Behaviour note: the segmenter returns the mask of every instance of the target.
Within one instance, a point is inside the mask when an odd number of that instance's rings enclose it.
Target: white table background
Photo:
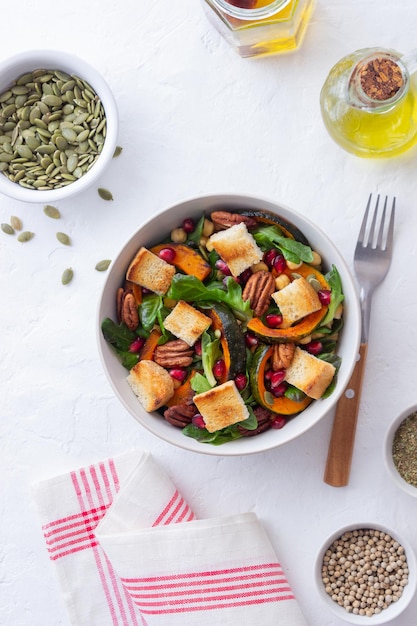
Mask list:
[[[341,626],[344,622],[333,617],[319,600],[313,587],[313,560],[326,535],[345,523],[377,520],[403,533],[417,550],[417,501],[395,489],[383,467],[382,446],[386,429],[396,413],[417,400],[415,371],[417,296],[415,277],[417,218],[417,149],[393,160],[364,160],[345,153],[327,136],[320,117],[319,92],[330,67],[346,54],[361,47],[379,45],[407,52],[417,46],[417,3],[413,0],[318,1],[303,46],[295,54],[243,61],[208,23],[198,0],[109,1],[97,0],[46,3],[23,0],[3,11],[0,44],[1,58],[32,48],[55,48],[76,53],[102,72],[113,91],[119,108],[122,155],[113,161],[99,183],[113,192],[114,202],[102,201],[93,187],[74,199],[57,204],[63,216],[59,224],[43,215],[43,205],[30,205],[0,197],[0,222],[6,222],[15,214],[37,235],[26,245],[0,232],[0,379],[1,383],[0,448],[1,495],[0,506],[0,620],[1,626],[69,626],[54,570],[47,556],[31,491],[32,482],[138,447],[150,450],[171,476],[201,518],[254,510],[264,523],[310,626]],[[148,216],[178,201],[198,195],[224,192],[249,193],[283,203],[312,219],[328,233],[349,263],[369,192],[397,195],[396,248],[390,273],[374,298],[371,338],[350,485],[339,490],[325,484],[322,479],[332,419],[331,413],[296,441],[259,456],[229,458],[193,454],[162,443],[136,423],[115,398],[100,365],[96,343],[96,310],[105,275],[94,270],[98,260],[114,258],[121,246]],[[412,626],[416,623],[417,597],[394,625]],[[69,233],[74,245],[65,248],[55,240],[56,229]],[[61,286],[61,272],[70,265],[75,270],[72,284]]]

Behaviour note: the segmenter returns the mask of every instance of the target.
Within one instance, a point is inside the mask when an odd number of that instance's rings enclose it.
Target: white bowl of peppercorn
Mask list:
[[[205,195],[180,202],[162,211],[145,222],[122,247],[109,268],[98,308],[97,320],[98,348],[104,370],[116,396],[142,427],[170,444],[198,453],[228,457],[259,453],[282,445],[298,437],[319,422],[333,407],[343,392],[355,365],[360,340],[360,302],[349,269],[337,248],[320,229],[306,218],[284,206],[263,198],[232,194]],[[319,346],[313,342],[313,331],[318,328],[317,319],[308,315],[302,320],[311,328],[295,327],[289,331],[269,326],[272,323],[267,312],[263,318],[255,315],[249,321],[237,300],[232,307],[227,305],[233,292],[239,300],[247,284],[225,275],[206,247],[214,228],[213,213],[219,212],[233,215],[230,219],[240,221],[241,216],[259,222],[262,236],[267,236],[264,228],[287,233],[286,239],[303,243],[316,253],[312,262],[320,262],[320,270],[297,264],[296,276],[305,269],[308,276],[320,277],[337,268],[345,298],[341,304],[342,316],[337,322],[336,308],[332,306],[335,333],[330,343],[323,337],[321,347],[328,356],[331,347],[341,359],[330,393],[316,400],[306,398],[306,393],[288,398],[286,384],[284,390],[270,377],[272,344],[268,341],[271,334],[281,339],[283,334],[301,333],[304,344],[313,343],[314,350]],[[170,335],[158,339],[155,330],[162,332],[157,316],[168,313],[161,308],[161,304],[174,313],[178,301],[196,305],[207,316],[213,315],[213,329],[209,328],[209,348],[202,346],[202,340],[181,348]],[[210,431],[205,426],[208,410],[202,422],[194,412],[194,394],[204,397],[203,385],[214,375],[213,389],[221,389],[224,399],[227,391],[240,394],[246,405],[253,409],[257,421],[252,420],[250,431],[239,396],[235,395],[234,411],[222,412],[241,419]],[[163,406],[152,408],[134,392],[127,375],[134,370],[137,363],[152,359],[164,368],[174,380],[174,394],[164,399]],[[171,271],[171,285],[161,301],[145,286],[145,292],[127,278],[145,247],[146,257],[157,254],[158,268],[162,266],[163,272],[155,272],[155,276]],[[152,395],[146,381],[156,377],[149,377],[139,382],[144,387],[148,401],[159,400],[160,390],[171,386],[167,376],[159,370],[161,386],[156,386]],[[217,350],[213,345],[220,338],[220,357],[214,356]],[[270,264],[268,242],[264,258]],[[336,285],[331,293],[336,295],[341,293]],[[260,234],[255,226],[251,231],[258,237]],[[171,262],[176,269],[172,279]],[[238,320],[232,311],[240,310]],[[201,258],[200,248],[203,248],[205,256]],[[222,372],[216,367],[223,362]],[[292,341],[278,342],[284,345]],[[278,367],[278,379],[282,373]],[[186,348],[183,354],[176,353]]]
[[[385,436],[384,455],[385,466],[395,484],[407,494],[413,497],[417,497],[417,403],[403,410],[392,422]]]
[[[415,594],[417,582],[416,575],[416,558],[410,543],[397,532],[380,523],[365,522],[346,525],[333,532],[323,543],[316,558],[314,573],[317,591],[323,602],[331,612],[339,618],[356,625],[370,625],[386,623],[398,617],[406,608]]]
[[[0,193],[20,201],[35,203],[51,203],[78,194],[94,183],[101,176],[113,157],[117,142],[118,126],[117,107],[112,93],[107,83],[97,70],[76,55],[56,50],[29,50],[0,62]]]

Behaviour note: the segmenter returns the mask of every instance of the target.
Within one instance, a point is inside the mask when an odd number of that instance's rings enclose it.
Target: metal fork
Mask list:
[[[375,289],[384,279],[390,266],[392,256],[395,207],[396,200],[394,196],[391,211],[387,210],[388,196],[385,200],[380,220],[378,220],[378,211],[380,198],[378,194],[374,211],[370,210],[372,197],[372,193],[368,201],[365,212],[354,254],[354,270],[360,286],[360,299],[362,320],[359,358],[344,394],[339,400],[336,408],[328,452],[324,477],[324,482],[337,487],[348,485],[349,479],[359,406],[367,353],[372,296]]]

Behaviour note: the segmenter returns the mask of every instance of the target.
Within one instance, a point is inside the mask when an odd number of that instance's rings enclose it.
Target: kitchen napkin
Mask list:
[[[39,509],[48,553],[56,568],[71,622],[75,626],[307,626],[272,546],[257,516],[253,513],[198,520],[169,477],[147,452],[133,451],[37,484],[34,493]]]

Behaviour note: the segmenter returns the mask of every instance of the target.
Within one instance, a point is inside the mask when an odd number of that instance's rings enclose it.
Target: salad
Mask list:
[[[146,411],[157,412],[174,427],[181,428],[184,435],[205,443],[217,445],[243,437],[256,436],[272,428],[279,429],[313,403],[330,395],[334,390],[341,361],[337,353],[338,338],[343,326],[343,290],[337,267],[324,268],[319,252],[311,248],[305,236],[297,227],[275,214],[262,210],[219,211],[200,216],[200,220],[186,219],[157,245],[141,248],[134,257],[116,294],[117,319],[104,318],[101,325],[103,335],[125,368],[128,383]]]

